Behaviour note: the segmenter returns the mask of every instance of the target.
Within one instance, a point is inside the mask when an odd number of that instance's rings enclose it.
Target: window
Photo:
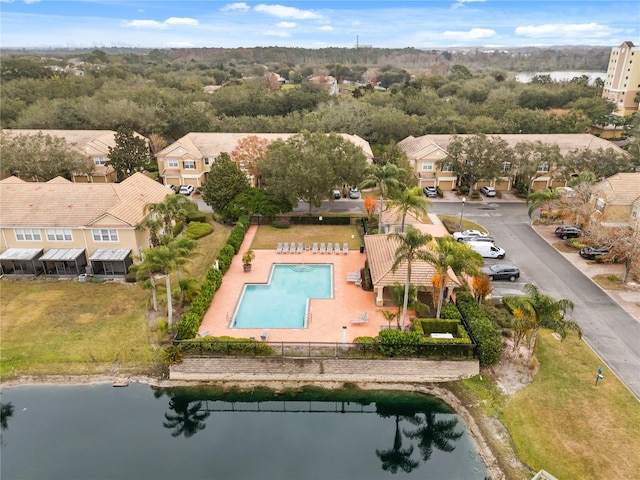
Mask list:
[[[97,242],[118,242],[118,234],[116,229],[92,229],[93,240]]]
[[[638,217],[640,214],[640,207],[635,205],[632,211],[632,218],[638,218]]]
[[[98,166],[104,166],[105,164],[105,158],[102,156],[98,157],[94,157],[93,160],[95,165]]]
[[[597,211],[602,212],[603,212],[605,207],[605,203],[604,199],[600,198],[597,198],[595,206]]]
[[[72,233],[70,229],[46,229],[46,236],[49,241],[72,241],[73,237],[72,238]]]
[[[193,160],[184,160],[183,163],[183,168],[186,170],[195,170],[196,166],[195,165],[195,161]]]
[[[444,172],[453,172],[453,168],[452,164],[443,163],[441,166],[441,171]]]
[[[167,164],[168,168],[179,168],[179,163],[177,159],[170,158],[168,159],[167,160]]]
[[[508,172],[511,170],[511,166],[512,166],[511,162],[503,162],[501,166],[501,171],[504,172]]]
[[[13,230],[18,241],[41,241],[40,229],[26,228],[18,228]]]
[[[434,163],[432,162],[423,162],[422,165],[422,170],[432,171],[434,168]]]
[[[204,165],[208,166],[211,165],[211,157],[204,157]]]
[[[540,164],[539,165],[537,169],[538,172],[549,172],[549,164],[548,162],[544,162]]]

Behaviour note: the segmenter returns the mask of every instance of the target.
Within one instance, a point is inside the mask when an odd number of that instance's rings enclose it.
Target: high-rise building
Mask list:
[[[635,46],[630,40],[622,43],[619,47],[612,48],[603,90],[602,97],[616,104],[616,114],[621,115],[629,115],[639,110],[639,104],[636,98],[640,93],[640,47]]]

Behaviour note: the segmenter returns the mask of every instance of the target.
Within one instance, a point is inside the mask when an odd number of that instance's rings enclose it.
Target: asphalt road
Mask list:
[[[553,248],[530,227],[525,205],[521,203],[474,203],[466,202],[464,217],[482,225],[490,232],[498,245],[507,251],[505,260],[487,260],[487,263],[512,262],[522,270],[521,278],[513,283],[506,281],[494,282],[495,292],[498,296],[520,293],[525,283],[534,283],[541,291],[559,299],[564,298],[571,300],[576,307],[569,314],[582,328],[585,341],[621,379],[640,400],[640,323],[619,306],[594,283]],[[457,215],[461,214],[461,205],[455,203],[435,202],[430,212]],[[595,381],[597,365],[593,366],[593,377],[584,381]]]

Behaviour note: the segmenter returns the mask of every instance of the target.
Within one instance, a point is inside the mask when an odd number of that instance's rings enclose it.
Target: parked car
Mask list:
[[[507,279],[512,282],[519,278],[520,274],[520,270],[515,265],[511,264],[493,264],[495,265],[485,266],[480,269],[484,274],[488,276],[490,280],[498,280]]]
[[[575,238],[580,237],[582,233],[580,228],[573,226],[566,226],[562,225],[564,226],[557,227],[555,231],[556,236],[565,240],[569,238]]]
[[[486,242],[482,242],[472,241],[465,244],[477,253],[478,253],[484,258],[495,258],[500,259],[504,258],[506,254],[505,250],[497,246],[492,243]]]
[[[182,185],[177,193],[185,195],[190,195],[193,193],[194,189],[193,185]]]
[[[459,232],[455,232],[454,231],[453,236],[456,240],[461,241],[462,238],[467,237],[485,237],[489,235],[487,233],[476,230],[468,229],[470,230],[466,230]]]
[[[360,198],[360,193],[357,187],[351,187],[349,191],[349,198],[352,199],[356,199]]]
[[[496,195],[496,191],[494,187],[488,186],[484,186],[480,188],[480,193],[488,197],[495,197]]]
[[[338,199],[342,198],[342,195],[340,189],[333,189],[331,193],[331,194],[334,199]]]
[[[482,242],[491,243],[491,244],[495,243],[494,239],[492,237],[484,236],[465,236],[467,237],[462,237],[458,239],[458,241],[463,243],[476,242]]]
[[[606,255],[609,253],[609,249],[605,247],[601,247],[591,246],[592,247],[587,247],[580,249],[579,255],[583,258],[590,260],[594,260],[600,256]]]
[[[432,186],[427,186],[423,188],[423,193],[428,197],[432,198],[437,197],[437,191],[436,187]]]
[[[167,184],[166,187],[175,193],[177,189],[175,185],[171,184]]]

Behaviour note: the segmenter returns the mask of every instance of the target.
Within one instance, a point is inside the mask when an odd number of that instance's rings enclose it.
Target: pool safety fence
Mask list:
[[[186,340],[179,340],[174,343],[180,346],[185,355],[206,357],[211,356],[264,356],[288,358],[329,358],[362,359],[401,358],[457,359],[470,359],[476,356],[476,344],[431,343],[427,344],[403,345],[376,343],[310,342],[282,342],[247,340],[239,339],[234,341],[208,340],[204,337],[196,341]]]

